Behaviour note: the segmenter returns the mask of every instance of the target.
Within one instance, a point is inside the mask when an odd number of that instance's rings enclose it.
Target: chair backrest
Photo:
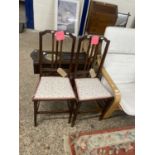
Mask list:
[[[62,68],[62,63],[63,59],[62,58],[64,42],[66,39],[70,44],[69,51],[66,52],[70,52],[69,58],[68,58],[70,62],[69,61],[69,66],[68,70],[65,70],[68,74],[69,75],[72,69],[73,58],[74,54],[74,49],[75,45],[76,37],[71,34],[72,33],[62,31],[46,30],[45,31],[41,31],[39,34],[39,56],[40,76],[47,75],[53,74],[51,75],[58,75],[57,70],[58,68]],[[43,39],[45,35],[50,34],[52,38],[51,43],[51,50],[45,51],[43,48],[43,43],[44,45]],[[43,67],[43,60],[45,56],[45,54],[49,54],[48,55],[50,59],[49,60],[50,67]],[[69,37],[69,41],[68,39]]]
[[[85,74],[83,75],[87,77],[89,74],[89,70],[92,68],[94,68],[96,62],[97,54],[102,54],[101,53],[101,52],[99,53],[99,47],[103,41],[105,45],[105,47],[102,52],[103,54],[101,59],[101,63],[100,64],[96,69],[97,76],[99,76],[100,71],[104,62],[108,49],[110,41],[104,37],[103,36],[91,35],[84,35],[84,36],[79,38],[78,46],[76,55],[76,59],[75,74],[77,78],[79,72],[79,74]],[[82,46],[85,41],[89,42],[88,43],[86,49],[85,47],[86,56],[84,62],[84,64],[81,72],[78,68],[80,56],[80,52],[84,52],[82,50]]]
[[[127,83],[134,82],[135,78],[135,62],[134,57],[135,59],[135,42],[134,29],[128,28],[109,27],[107,27],[105,32],[104,37],[108,38],[110,40],[110,44],[104,66],[107,70],[110,75],[116,84],[117,83]],[[106,47],[104,46],[106,45],[102,44],[102,48]]]

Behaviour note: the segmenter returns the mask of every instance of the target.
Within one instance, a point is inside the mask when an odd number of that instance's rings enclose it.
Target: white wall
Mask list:
[[[33,0],[33,4],[34,16],[34,28],[37,30],[54,29],[54,7],[55,9],[54,4],[54,0]]]
[[[55,7],[55,0],[33,0],[34,18],[34,26],[36,30],[54,29],[54,25]],[[130,12],[131,16],[130,15],[128,23],[127,27],[129,27],[131,26],[135,16],[135,10],[134,12],[135,6],[135,0],[94,0],[96,1],[105,2],[114,4],[118,5],[118,11],[121,12],[126,13]],[[82,10],[83,0],[79,0],[80,2],[80,13]]]

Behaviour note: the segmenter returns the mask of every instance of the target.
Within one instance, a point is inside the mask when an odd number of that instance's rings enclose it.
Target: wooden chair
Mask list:
[[[78,50],[77,48],[76,59],[76,65],[74,75],[74,82],[73,86],[76,95],[76,99],[74,113],[71,126],[74,126],[77,115],[80,111],[79,110],[82,102],[83,103],[88,103],[93,102],[98,104],[99,101],[105,101],[103,100],[113,99],[113,97],[108,91],[106,88],[104,88],[100,80],[102,66],[104,62],[106,56],[110,41],[107,39],[103,37],[89,35],[85,35],[79,39]],[[79,61],[79,54],[83,45],[81,44],[87,40],[89,42],[87,48],[87,54],[85,62],[84,68],[81,70],[78,69]],[[98,52],[98,48],[100,44],[100,43],[105,42],[105,47],[103,51],[103,53],[100,64],[97,67],[96,63],[96,60]],[[101,112],[101,116],[102,114],[102,108],[99,108],[101,109],[95,112]]]
[[[70,114],[69,119],[69,123],[71,119],[72,103],[75,99],[75,95],[70,82],[71,73],[73,60],[75,43],[76,38],[70,33],[61,31],[57,32],[57,31],[46,30],[39,33],[39,52],[40,52],[39,56],[40,72],[40,76],[38,84],[35,93],[33,97],[34,107],[34,126],[37,126],[37,115],[39,114],[60,113],[65,112],[69,112]],[[68,103],[69,110],[61,111],[39,111],[39,105],[42,101],[67,101]],[[43,37],[47,34],[51,34],[52,38],[52,50],[47,52],[49,53],[51,57],[51,62],[50,60],[51,67],[48,66],[48,68],[43,67],[42,63],[43,55]],[[70,51],[71,52],[70,57],[70,64],[68,69],[65,69],[65,72],[61,69],[62,65],[61,66],[62,60],[62,55],[63,43],[67,36],[72,41]],[[59,75],[62,74],[62,76]]]

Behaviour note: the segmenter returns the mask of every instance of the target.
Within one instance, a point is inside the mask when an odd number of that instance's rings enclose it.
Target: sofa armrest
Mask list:
[[[108,73],[104,67],[103,67],[101,71],[102,75],[108,83],[110,87],[115,95],[120,95],[120,92],[116,85]]]
[[[102,75],[105,79],[109,85],[112,90],[112,91],[114,94],[114,100],[110,107],[108,108],[103,117],[105,118],[110,117],[113,111],[119,109],[120,109],[120,105],[119,104],[121,100],[121,95],[120,90],[119,90],[114,82],[104,67],[102,67],[101,71]],[[101,59],[101,58],[99,55],[97,58],[97,62],[99,66]]]
[[[120,92],[116,85],[108,73],[104,67],[102,67],[101,71],[102,75],[108,83],[110,87],[115,95],[120,95]],[[98,54],[97,61],[98,65],[99,65],[101,60],[101,56],[99,55]]]

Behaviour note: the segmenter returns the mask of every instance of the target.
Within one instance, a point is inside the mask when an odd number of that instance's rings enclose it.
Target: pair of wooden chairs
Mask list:
[[[33,97],[34,107],[34,126],[37,126],[37,115],[40,114],[58,113],[69,112],[69,118],[68,122],[71,123],[71,126],[74,126],[81,104],[85,102],[85,103],[94,102],[100,105],[100,112],[101,110],[100,118],[102,118],[102,114],[103,108],[98,101],[102,101],[107,100],[113,98],[111,94],[105,89],[100,80],[102,76],[101,77],[101,72],[102,68],[108,49],[110,41],[102,36],[95,36],[89,35],[81,37],[78,42],[77,52],[75,52],[75,47],[76,37],[70,33],[61,31],[55,31],[47,30],[39,33],[39,54],[40,76],[38,84],[35,93]],[[64,111],[43,111],[39,110],[39,106],[42,101],[67,101],[68,109]],[[43,45],[43,39],[46,34],[51,34],[52,38],[52,51],[46,51],[46,54],[49,54],[50,59],[49,63],[50,67],[47,68],[43,66],[43,58],[44,54]],[[67,61],[63,59],[63,52],[64,54],[63,48],[65,39],[71,45]],[[88,46],[86,52],[85,58],[82,63],[80,60],[80,55],[82,47],[84,41],[88,41]],[[103,41],[105,43],[105,47],[102,52],[103,53],[99,62],[98,65],[96,63],[97,55],[100,54],[98,50],[99,46]],[[69,65],[67,69],[62,68],[62,63],[65,64],[64,60]],[[80,66],[81,62],[83,65],[83,67]]]

